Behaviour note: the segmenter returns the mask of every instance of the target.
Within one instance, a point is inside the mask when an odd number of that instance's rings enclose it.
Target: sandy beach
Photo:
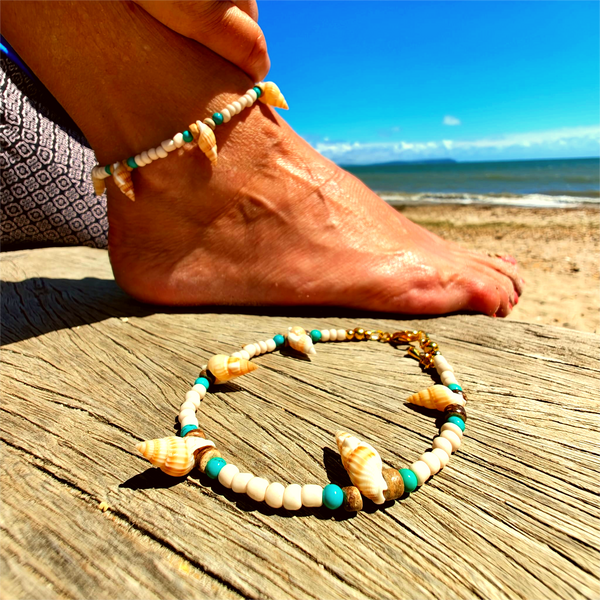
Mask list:
[[[554,209],[527,209],[497,206],[489,207],[479,206],[436,205],[432,206],[410,206],[396,207],[407,217],[443,237],[457,242],[469,248],[488,252],[513,255],[519,263],[522,275],[526,282],[525,292],[509,319],[557,326],[600,334],[600,210],[593,208]]]

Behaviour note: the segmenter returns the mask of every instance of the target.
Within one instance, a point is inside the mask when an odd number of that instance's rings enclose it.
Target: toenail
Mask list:
[[[517,263],[516,259],[513,257],[509,255],[495,255],[502,260],[511,264],[516,265]]]
[[[514,305],[516,306],[518,304],[519,300],[519,295],[515,290],[514,297]]]

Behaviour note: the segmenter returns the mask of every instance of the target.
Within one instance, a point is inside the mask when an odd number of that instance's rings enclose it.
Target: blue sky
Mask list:
[[[339,163],[350,164],[447,157],[463,160],[494,160],[598,156],[600,152],[600,4],[594,1],[506,2],[299,1],[259,1],[259,23],[265,33],[272,62],[269,78],[278,83],[290,105],[290,112],[282,111],[295,130],[325,155]]]

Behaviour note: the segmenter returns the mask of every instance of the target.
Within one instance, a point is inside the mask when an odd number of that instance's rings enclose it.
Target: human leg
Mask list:
[[[116,279],[132,295],[148,302],[171,304],[304,304],[337,305],[394,312],[441,314],[461,309],[503,316],[509,312],[521,283],[514,266],[505,261],[465,251],[406,220],[353,177],[319,155],[301,139],[269,108],[258,104],[218,130],[219,164],[213,169],[199,150],[171,156],[134,172],[137,202],[131,204],[109,183],[109,248]],[[172,33],[131,5],[116,3],[83,3],[72,6],[52,2],[52,11],[38,29],[32,21],[24,38],[34,35],[41,45],[57,49],[51,70],[40,53],[24,57],[80,126],[103,164],[108,163],[152,146],[242,94],[251,83],[244,74],[203,47]],[[7,3],[3,13],[4,26],[13,3]],[[18,29],[12,14],[9,28]]]

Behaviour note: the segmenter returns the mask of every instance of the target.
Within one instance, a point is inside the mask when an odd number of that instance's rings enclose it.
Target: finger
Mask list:
[[[213,4],[214,13],[212,23],[208,24],[203,33],[203,44],[240,67],[256,81],[262,81],[266,76],[270,68],[270,60],[268,54],[266,41],[262,31],[258,25],[251,17],[236,6],[227,8],[223,2],[217,2]]]
[[[256,22],[258,22],[259,13],[257,4],[255,0],[233,0],[234,4]]]
[[[269,71],[270,65],[266,42],[262,31],[255,21],[232,2],[220,1],[205,2],[136,0],[137,4],[143,7],[149,14],[174,31],[199,42],[245,71],[255,81],[261,81]]]

